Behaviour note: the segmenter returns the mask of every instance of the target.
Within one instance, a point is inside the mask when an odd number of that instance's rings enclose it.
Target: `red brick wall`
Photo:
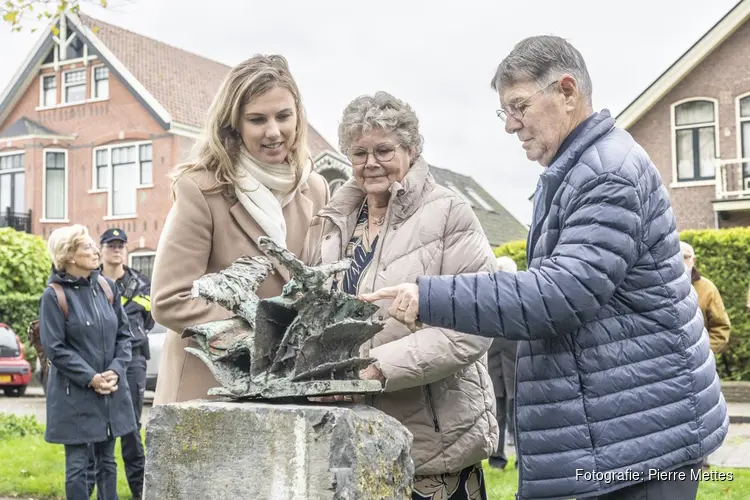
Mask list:
[[[106,101],[85,103],[38,111],[40,78],[35,78],[4,123],[0,125],[0,132],[21,117],[26,117],[62,135],[76,136],[75,140],[54,144],[49,140],[37,140],[11,144],[9,148],[6,142],[0,142],[0,151],[25,149],[26,197],[27,208],[33,211],[33,232],[46,237],[52,230],[66,223],[39,223],[42,213],[43,147],[68,150],[68,223],[82,223],[96,236],[110,227],[120,227],[128,233],[130,252],[139,249],[155,249],[162,226],[171,206],[170,189],[167,173],[180,157],[190,140],[167,133],[153,117],[114,75],[110,72],[109,97]],[[137,218],[117,220],[106,220],[108,205],[108,193],[89,193],[92,187],[93,147],[137,140],[152,140],[154,187],[137,189]],[[60,74],[58,78],[58,102],[61,102],[62,83]],[[87,92],[90,92],[91,70],[93,63],[88,66]],[[82,63],[64,68],[83,67]],[[45,69],[46,74],[54,70]]]
[[[715,217],[711,202],[715,196],[715,186],[670,188],[673,179],[672,168],[671,105],[680,100],[696,97],[710,97],[718,100],[718,117],[720,156],[724,159],[738,158],[735,97],[750,91],[750,22],[746,22],[688,75],[670,91],[650,110],[629,128],[630,133],[646,150],[657,167],[669,191],[679,230],[711,228],[716,227]],[[718,227],[724,227],[723,220]]]

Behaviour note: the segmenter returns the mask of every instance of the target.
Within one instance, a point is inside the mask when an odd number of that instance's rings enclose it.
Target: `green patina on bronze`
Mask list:
[[[359,379],[358,371],[372,363],[373,359],[359,357],[360,347],[383,328],[383,323],[370,319],[378,308],[353,296],[330,289],[330,278],[348,269],[352,261],[346,260],[317,267],[307,267],[289,251],[280,247],[268,238],[261,237],[258,245],[266,256],[240,258],[224,271],[207,275],[195,281],[192,292],[194,298],[201,298],[217,304],[234,313],[233,318],[194,326],[184,330],[183,337],[193,337],[199,346],[185,349],[206,364],[221,386],[209,390],[210,395],[226,396],[233,399],[274,399],[333,394],[364,394],[382,392],[381,382]],[[280,296],[262,300],[255,294],[258,288],[276,268],[270,259],[289,272],[290,278]]]

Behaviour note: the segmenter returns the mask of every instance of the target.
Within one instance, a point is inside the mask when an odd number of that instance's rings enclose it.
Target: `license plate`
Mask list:
[[[0,383],[10,383],[12,379],[10,375],[0,375]]]

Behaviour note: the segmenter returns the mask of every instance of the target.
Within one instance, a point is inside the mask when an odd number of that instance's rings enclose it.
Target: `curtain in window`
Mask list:
[[[709,123],[714,121],[714,104],[710,101],[691,101],[677,106],[675,110],[675,123],[677,126],[694,124]]]
[[[135,146],[116,148],[112,150],[112,215],[131,215],[136,213],[136,188],[138,181],[138,173],[136,169]]]
[[[45,218],[50,219],[64,219],[65,215],[65,176],[64,153],[60,152],[46,152],[46,181]]]

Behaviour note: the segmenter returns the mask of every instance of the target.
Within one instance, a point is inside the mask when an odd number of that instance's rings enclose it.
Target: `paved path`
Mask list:
[[[729,409],[732,422],[738,422],[730,424],[729,434],[720,449],[709,457],[709,464],[718,466],[729,467],[750,468],[750,404],[728,403]],[[0,412],[9,413],[15,413],[21,415],[34,415],[40,422],[44,423],[46,418],[45,400],[42,396],[40,388],[29,387],[27,397],[19,398],[12,398],[0,396]],[[143,421],[147,423],[148,413],[153,396],[153,392],[147,391],[146,396],[147,403],[144,407]],[[511,447],[507,450],[511,453],[515,453],[515,449]],[[0,500],[7,500],[1,497]]]

